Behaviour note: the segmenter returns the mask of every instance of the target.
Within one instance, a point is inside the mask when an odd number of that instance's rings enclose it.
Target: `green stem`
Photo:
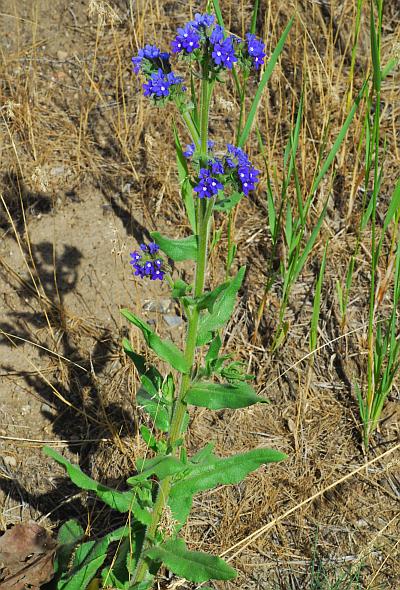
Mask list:
[[[199,133],[190,113],[187,111],[182,111],[181,114],[184,121],[188,129],[192,139],[195,144],[196,148],[198,148],[200,144],[200,138]]]
[[[210,222],[213,208],[213,201],[206,202],[200,199],[197,211],[198,219],[198,248],[195,277],[194,296],[198,297],[203,293],[206,273]],[[178,454],[177,442],[181,438],[186,410],[185,398],[191,382],[191,374],[187,373],[182,376],[179,392],[175,400],[168,442],[171,453]],[[151,547],[155,540],[158,526],[168,499],[172,484],[172,477],[167,477],[160,484],[153,510],[151,524],[148,526],[142,550],[142,554]],[[201,104],[200,135],[198,139],[202,160],[207,159],[207,147],[209,108],[212,91],[213,83],[208,80],[208,72],[203,70],[203,75],[201,95]],[[191,367],[194,363],[196,350],[198,328],[200,316],[199,311],[195,306],[188,320],[188,327],[185,351],[185,357]],[[138,583],[144,580],[150,567],[145,558],[141,557],[138,562],[133,583]],[[196,137],[190,129],[190,124],[197,131],[189,114],[185,112],[182,116],[190,131],[196,144]]]

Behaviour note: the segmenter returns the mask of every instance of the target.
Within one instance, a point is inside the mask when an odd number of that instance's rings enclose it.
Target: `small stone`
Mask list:
[[[7,434],[6,430],[2,429],[0,429],[0,436],[6,436]]]
[[[29,413],[31,411],[31,407],[28,403],[27,405],[21,407],[21,415],[25,415]]]
[[[59,176],[63,175],[65,171],[65,167],[63,166],[56,166],[52,168],[51,167],[50,174],[54,176]]]
[[[160,299],[158,300],[145,300],[142,307],[145,311],[157,312],[164,313],[168,312],[169,309],[171,305],[172,301],[171,299]]]
[[[11,456],[5,456],[3,459],[4,464],[9,467],[16,467],[17,465],[17,461],[15,457]]]
[[[41,411],[43,412],[52,413],[53,409],[52,407],[45,403],[44,402],[41,406]]]
[[[61,60],[63,61],[67,59],[69,54],[68,53],[67,51],[59,50],[57,52],[57,59]]]
[[[174,328],[181,326],[184,322],[184,321],[180,316],[172,315],[164,315],[163,317],[165,321],[169,327]]]

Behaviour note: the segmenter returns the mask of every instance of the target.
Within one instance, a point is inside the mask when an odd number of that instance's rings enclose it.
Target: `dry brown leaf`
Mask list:
[[[54,574],[53,561],[57,543],[44,528],[33,522],[33,521],[15,525],[0,537],[0,590],[24,590],[28,587],[32,590],[39,590],[41,585],[51,580]]]

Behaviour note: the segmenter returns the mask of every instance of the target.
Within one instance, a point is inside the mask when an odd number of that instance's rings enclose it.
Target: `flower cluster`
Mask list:
[[[232,69],[233,65],[238,59],[235,53],[233,37],[226,37],[223,27],[216,24],[214,16],[209,14],[201,14],[197,13],[192,21],[188,22],[184,27],[178,29],[176,38],[172,41],[172,51],[175,53],[180,53],[187,56],[193,54],[198,57],[196,50],[202,48],[204,52],[209,54],[213,64],[216,69],[221,68]]]
[[[248,33],[246,34],[247,44],[247,54],[250,58],[253,66],[258,70],[263,63],[266,56],[265,47],[264,43],[256,38],[254,34]]]
[[[138,55],[132,58],[132,61],[134,65],[134,71],[137,75],[142,71],[146,74],[146,70],[151,72],[152,70],[161,68],[163,71],[167,72],[171,71],[170,60],[170,54],[166,52],[162,52],[160,49],[153,45],[147,44],[146,46],[138,51]]]
[[[201,167],[200,171],[198,181],[194,188],[200,198],[210,198],[218,194],[219,191],[223,189],[224,185],[231,184],[237,190],[244,193],[247,196],[255,187],[259,180],[258,176],[260,172],[252,165],[246,153],[240,148],[230,144],[227,145],[227,151],[225,155],[221,157],[215,156],[212,151],[215,142],[209,141],[208,146],[211,152],[208,162],[208,168]],[[195,152],[195,145],[189,144],[183,153],[187,158],[191,158]]]
[[[216,195],[219,190],[223,189],[223,185],[218,179],[211,176],[211,171],[205,168],[201,168],[199,175],[199,181],[193,190],[198,193],[199,198],[210,198]]]
[[[241,185],[242,192],[247,196],[251,190],[255,190],[255,186],[259,179],[258,178],[260,171],[253,167],[248,157],[241,148],[228,144],[227,146],[228,154],[225,159],[227,165],[237,177]]]
[[[135,251],[130,254],[131,258],[130,263],[135,271],[135,276],[139,276],[141,278],[149,278],[152,280],[163,280],[166,271],[163,268],[163,262],[161,258],[155,257],[160,247],[155,243],[151,241],[148,245],[144,244],[139,245],[142,253]]]
[[[143,73],[147,81],[143,85],[144,95],[153,98],[156,102],[173,96],[177,93],[183,93],[186,89],[182,84],[183,78],[171,71],[170,54],[166,52],[162,52],[157,46],[147,44],[144,48],[139,50],[138,55],[132,58],[135,74]]]
[[[165,74],[161,68],[157,72],[153,73],[143,85],[144,95],[152,97],[156,99],[166,97],[170,95],[172,87],[181,85],[183,78],[176,75],[172,72]],[[181,87],[183,91],[185,87]]]

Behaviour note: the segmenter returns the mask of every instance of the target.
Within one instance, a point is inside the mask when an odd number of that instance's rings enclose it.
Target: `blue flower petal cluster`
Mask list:
[[[214,15],[197,13],[194,20],[189,22],[182,28],[178,29],[176,38],[172,41],[172,49],[174,53],[180,53],[184,55],[189,55],[201,47],[208,53],[211,61],[216,69],[224,68],[228,69],[232,69],[233,65],[238,59],[235,53],[233,37],[226,37],[223,27],[215,23]]]
[[[192,144],[188,144],[183,152],[182,152],[185,157],[185,158],[189,159],[190,158],[194,155],[195,151],[195,145],[193,142]],[[212,150],[214,146],[215,141],[214,143],[211,139],[207,141],[208,149]]]
[[[216,195],[218,191],[223,189],[223,184],[217,179],[212,176],[210,170],[201,167],[199,175],[199,181],[193,190],[198,193],[199,198],[210,198]]]
[[[144,95],[148,96],[156,98],[154,99],[166,97],[170,95],[170,90],[172,86],[179,85],[183,82],[183,78],[175,75],[173,72],[166,73],[165,74],[161,68],[157,72],[153,73],[149,78],[143,85]],[[182,86],[182,91],[184,88]]]
[[[161,68],[165,71],[169,72],[171,69],[169,61],[170,59],[170,54],[166,52],[162,52],[159,48],[154,45],[146,44],[144,48],[139,49],[138,55],[133,57],[132,60],[134,67],[134,72],[138,75],[146,63],[151,68]]]
[[[141,278],[149,278],[152,280],[163,280],[166,271],[163,268],[163,261],[159,258],[154,258],[160,248],[156,243],[152,242],[148,244],[141,244],[140,248],[144,255],[137,251],[130,253],[131,258],[130,263],[133,267],[135,276],[139,276]]]
[[[264,62],[264,58],[266,57],[265,46],[261,40],[257,39],[255,35],[250,33],[246,33],[247,45],[247,54],[252,59],[252,65],[256,68],[254,69],[259,69]]]
[[[231,170],[235,172],[240,183],[241,184],[242,192],[247,196],[251,190],[255,190],[255,185],[258,184],[260,171],[253,167],[246,153],[240,148],[228,143],[227,148],[228,154],[225,159],[226,164]]]
[[[232,36],[225,39],[215,43],[213,46],[212,54],[211,54],[215,65],[218,66],[224,67],[228,69],[232,69],[234,63],[238,61],[238,59],[235,54]]]

